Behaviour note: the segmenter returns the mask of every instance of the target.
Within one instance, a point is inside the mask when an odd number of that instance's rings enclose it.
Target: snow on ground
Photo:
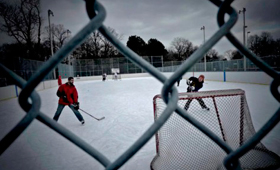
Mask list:
[[[136,78],[124,79],[117,81],[109,80],[104,82],[100,81],[93,81],[75,82],[79,95],[80,108],[97,117],[101,117],[106,116],[104,120],[98,121],[81,112],[85,120],[86,124],[82,126],[69,107],[65,107],[58,121],[62,125],[84,140],[107,157],[112,163],[123,153],[137,140],[154,121],[153,114],[153,97],[161,92],[162,85],[157,79],[149,78]],[[28,170],[63,170],[90,169],[99,170],[104,168],[100,163],[70,142],[40,122],[35,120],[5,152],[0,156],[0,170],[19,170],[23,169]],[[245,90],[254,126],[257,131],[275,112],[279,108],[279,104],[270,93],[268,85],[262,85],[222,82],[206,81],[201,91],[224,89],[241,89]],[[0,102],[0,139],[2,139],[17,123],[25,114],[18,104],[16,98]],[[150,169],[150,163],[155,155],[155,140],[154,136],[150,141],[127,162],[120,168],[124,170],[132,169],[139,170]],[[56,95],[57,88],[52,88],[38,92],[42,102],[41,111],[51,118],[52,118],[56,110],[58,99]],[[280,125],[278,124],[267,136],[262,142],[267,146],[267,148],[280,155],[280,133]],[[185,79],[183,79],[178,88],[179,92],[185,92],[186,88]]]

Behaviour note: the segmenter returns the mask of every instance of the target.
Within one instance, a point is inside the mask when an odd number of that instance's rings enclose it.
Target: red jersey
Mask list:
[[[58,103],[64,105],[69,105],[75,103],[79,102],[78,101],[78,93],[74,85],[70,85],[67,83],[63,84],[62,84],[59,88],[57,92],[57,96],[60,97]],[[63,97],[66,96],[65,98]]]

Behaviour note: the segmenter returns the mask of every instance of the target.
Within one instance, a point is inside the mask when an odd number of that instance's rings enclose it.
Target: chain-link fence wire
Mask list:
[[[174,85],[176,81],[196,63],[202,59],[204,54],[214,46],[225,35],[234,46],[255,64],[273,78],[270,89],[273,96],[280,102],[280,96],[277,89],[280,82],[278,73],[265,63],[264,63],[242,45],[230,32],[237,20],[237,14],[235,10],[230,7],[232,0],[223,1],[215,0],[209,0],[219,8],[218,15],[218,21],[220,28],[215,34],[183,63],[168,80],[161,72],[151,65],[145,60],[119,42],[103,24],[106,14],[104,7],[97,1],[86,0],[86,9],[91,21],[64,46],[31,77],[27,82],[1,64],[1,69],[9,75],[22,90],[19,96],[19,104],[27,113],[25,117],[0,141],[0,154],[2,154],[35,118],[51,128],[75,144],[102,164],[107,169],[117,169],[129,160],[143,145],[149,141],[152,137],[168,119],[174,111],[192,125],[203,133],[220,147],[226,154],[224,161],[224,166],[228,169],[241,169],[238,160],[258,143],[280,120],[280,108],[276,112],[260,130],[256,134],[240,147],[234,150],[210,130],[196,119],[189,115],[181,108],[177,106],[178,96],[178,92]],[[133,145],[118,158],[114,162],[110,162],[104,155],[65,128],[54,121],[44,114],[40,112],[40,107],[41,99],[34,89],[58,64],[74,50],[77,46],[81,44],[90,33],[97,29],[105,37],[125,56],[134,63],[149,73],[164,84],[162,91],[162,97],[167,106],[162,114]],[[226,13],[229,14],[229,19],[225,24],[224,20]],[[27,98],[31,98],[32,104],[28,102]]]

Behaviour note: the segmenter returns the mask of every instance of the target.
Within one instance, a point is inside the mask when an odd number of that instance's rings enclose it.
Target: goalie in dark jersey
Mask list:
[[[194,77],[190,77],[187,81],[188,82],[186,82],[188,86],[187,91],[188,92],[196,92],[203,87],[204,79],[205,78],[204,75],[200,75],[198,78]],[[199,103],[201,105],[202,109],[210,110],[205,104],[203,100],[200,98],[201,99],[196,99]],[[185,105],[184,108],[186,110],[188,110],[189,106],[193,99],[189,99]]]

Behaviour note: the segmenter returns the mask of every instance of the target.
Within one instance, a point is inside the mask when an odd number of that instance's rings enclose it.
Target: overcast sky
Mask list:
[[[129,36],[135,35],[139,36],[147,43],[150,38],[155,38],[164,44],[167,50],[170,46],[174,38],[178,37],[182,37],[187,39],[197,46],[203,44],[203,32],[200,28],[205,25],[205,34],[206,42],[218,29],[217,21],[216,19],[218,8],[207,0],[100,0],[107,12],[107,16],[104,25],[113,28],[118,33],[123,35],[122,42],[126,45]],[[280,38],[280,0],[236,0],[232,5],[237,11],[242,10],[244,6],[247,9],[245,15],[246,19],[247,31],[251,32],[248,36],[256,34],[260,35],[261,32],[266,31],[271,33],[274,39]],[[51,17],[51,22],[55,24],[63,24],[65,28],[72,32],[72,36],[84,27],[89,21],[88,17],[85,10],[85,2],[81,0],[41,0],[42,15],[44,19],[44,26],[48,26],[47,10],[50,9],[54,12],[54,17]],[[237,22],[231,32],[243,43],[243,14],[241,13]],[[227,39],[225,37],[213,47],[221,54],[230,49],[235,49]],[[8,40],[2,36],[0,42],[1,44]]]

